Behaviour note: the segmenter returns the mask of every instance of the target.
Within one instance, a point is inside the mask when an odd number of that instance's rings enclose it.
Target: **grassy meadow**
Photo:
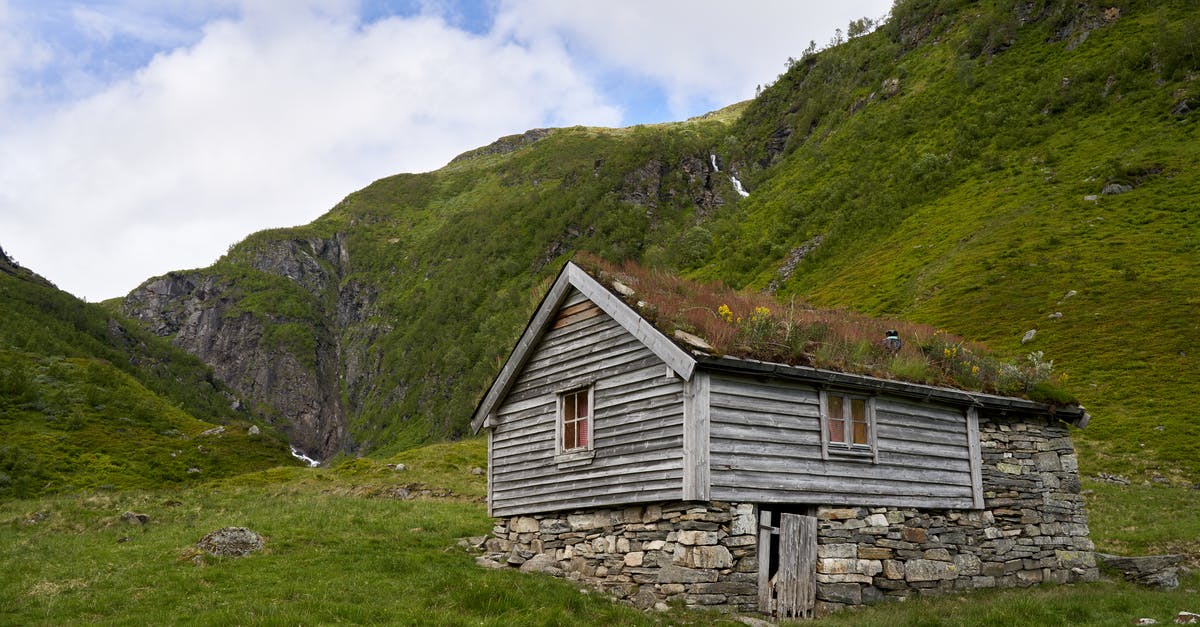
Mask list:
[[[193,624],[306,625],[311,624],[562,625],[736,624],[729,616],[676,608],[664,613],[642,613],[564,579],[476,567],[473,554],[457,544],[459,538],[484,535],[492,529],[483,504],[485,480],[471,471],[484,465],[486,442],[477,439],[410,450],[387,459],[351,459],[328,468],[281,467],[176,490],[91,491],[0,503],[0,624],[26,625],[113,624]],[[1192,574],[1176,592],[1153,591],[1117,581],[916,599],[828,617],[814,624],[898,625],[1129,624],[1134,618],[1153,617],[1164,623],[1181,610],[1198,610],[1200,578]],[[1095,537],[1101,550],[1150,550],[1194,546],[1200,505],[1177,488],[1089,485]],[[194,547],[207,532],[226,526],[246,526],[266,536],[266,549],[243,558],[213,558]],[[127,510],[150,516],[145,526],[121,519]],[[1136,518],[1122,508],[1135,506],[1141,511]],[[399,472],[388,464],[405,464]]]

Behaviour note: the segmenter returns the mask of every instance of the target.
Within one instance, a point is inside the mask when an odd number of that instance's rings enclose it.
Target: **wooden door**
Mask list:
[[[815,605],[817,521],[815,517],[789,513],[776,513],[762,509],[760,513],[759,562],[759,610],[780,618],[812,618]]]

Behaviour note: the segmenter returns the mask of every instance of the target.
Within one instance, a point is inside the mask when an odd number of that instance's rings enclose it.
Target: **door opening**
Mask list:
[[[812,618],[815,606],[817,518],[812,515],[814,508],[805,507],[761,505],[759,509],[759,542],[758,547],[759,569],[759,611],[781,618]]]

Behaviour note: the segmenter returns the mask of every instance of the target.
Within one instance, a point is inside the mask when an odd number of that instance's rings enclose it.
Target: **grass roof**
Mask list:
[[[992,354],[986,347],[928,325],[893,319],[877,318],[842,309],[816,309],[795,298],[783,303],[766,293],[734,290],[723,284],[698,282],[629,262],[614,264],[587,253],[576,254],[574,262],[603,284],[666,335],[690,349],[719,355],[814,367],[889,379],[1020,397],[1057,404],[1075,404],[1075,398],[1061,389],[1067,374],[1054,371],[1052,363],[1039,350],[1015,361],[1005,361]],[[887,331],[895,331],[903,343],[898,350],[889,349],[883,341]]]

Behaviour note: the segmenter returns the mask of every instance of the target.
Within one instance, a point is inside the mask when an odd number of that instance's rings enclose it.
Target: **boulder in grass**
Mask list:
[[[198,547],[207,553],[214,556],[226,556],[241,557],[262,549],[265,543],[261,535],[247,528],[241,527],[226,527],[209,533],[197,543]]]

